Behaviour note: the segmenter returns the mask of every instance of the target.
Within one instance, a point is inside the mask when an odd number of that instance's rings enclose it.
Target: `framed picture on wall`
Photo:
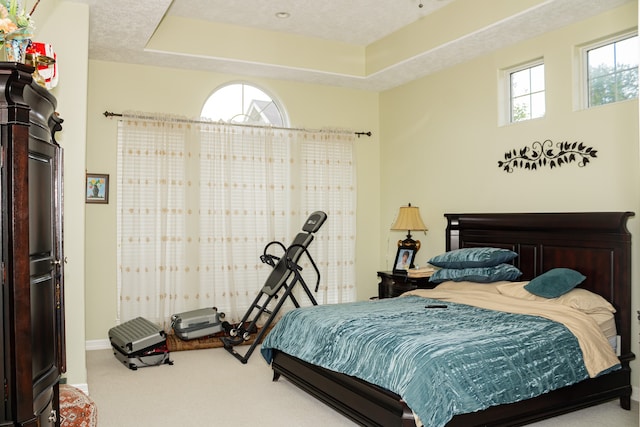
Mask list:
[[[410,247],[399,246],[394,263],[393,272],[396,273],[407,273],[408,269],[413,265],[415,254],[415,249]]]
[[[86,186],[85,199],[86,203],[92,203],[107,204],[109,196],[109,174],[104,174],[86,173]]]

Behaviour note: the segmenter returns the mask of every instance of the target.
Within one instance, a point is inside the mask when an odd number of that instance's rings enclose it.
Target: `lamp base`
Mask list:
[[[398,240],[398,244],[397,242],[398,247],[403,247],[413,249],[416,253],[420,248],[422,243],[418,240],[414,240],[410,238],[408,238],[403,240]]]

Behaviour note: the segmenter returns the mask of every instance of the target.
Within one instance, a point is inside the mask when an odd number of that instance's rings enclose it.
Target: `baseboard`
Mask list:
[[[72,384],[72,386],[82,391],[86,394],[89,395],[89,391],[88,384],[84,383],[82,384]]]
[[[89,351],[96,350],[100,350],[111,349],[111,344],[109,340],[107,339],[104,339],[100,340],[94,340],[86,341],[85,344],[85,350]]]
[[[631,399],[635,401],[640,401],[640,388],[635,386],[633,386],[632,389],[632,394]]]

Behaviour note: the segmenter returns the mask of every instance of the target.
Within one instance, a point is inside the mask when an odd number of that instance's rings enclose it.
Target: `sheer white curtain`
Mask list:
[[[119,317],[124,321],[141,316],[161,324],[174,312],[182,307],[183,299],[189,292],[187,288],[189,268],[186,253],[186,245],[192,238],[187,235],[187,225],[195,215],[188,205],[187,189],[193,184],[187,176],[189,170],[187,160],[193,157],[190,149],[194,144],[190,141],[191,125],[178,118],[167,116],[158,116],[153,120],[130,113],[125,113],[118,131],[117,242]]]
[[[329,215],[325,225],[326,231],[319,233],[312,249],[314,260],[318,261],[322,279],[317,300],[322,303],[337,303],[354,301],[356,292],[355,285],[356,191],[355,158],[353,151],[355,141],[353,133],[311,132],[298,132],[283,132],[283,137],[295,153],[292,157],[299,167],[293,168],[294,174],[292,189],[297,198],[296,202],[308,213],[317,210],[323,210]]]
[[[309,250],[320,271],[320,290],[315,296],[319,303],[355,301],[355,210],[356,196],[353,134],[343,132],[317,132],[196,122],[190,123],[182,118],[162,116],[138,118],[128,112],[119,124],[118,175],[118,269],[119,313],[121,322],[141,315],[166,326],[172,313],[214,305],[232,322],[239,321],[254,300],[271,270],[260,258],[267,244],[275,240],[288,246],[313,211],[322,210],[328,214],[328,220],[316,235]],[[303,257],[303,276],[312,292],[317,278],[307,259]],[[281,249],[273,244],[268,252],[281,256]],[[302,305],[307,302],[298,289],[298,300]]]

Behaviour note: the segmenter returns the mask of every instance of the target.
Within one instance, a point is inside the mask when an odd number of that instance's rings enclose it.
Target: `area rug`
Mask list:
[[[223,331],[210,336],[203,337],[189,340],[182,340],[171,331],[167,336],[167,346],[169,351],[182,351],[223,347],[223,344],[221,340],[222,337],[226,336],[226,332]],[[255,337],[259,334],[261,328],[258,328],[258,333],[252,334],[250,339],[238,345],[250,345],[255,341]],[[267,330],[267,334],[273,326],[271,324]]]
[[[97,408],[94,402],[81,390],[66,384],[61,384],[59,387],[60,413],[60,427],[93,427],[97,426]]]

